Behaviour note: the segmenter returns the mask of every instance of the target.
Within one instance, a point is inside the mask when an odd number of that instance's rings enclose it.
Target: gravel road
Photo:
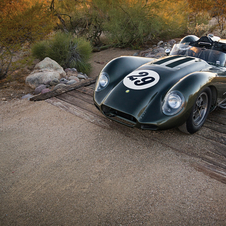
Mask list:
[[[105,129],[62,110],[45,102],[30,102],[26,100],[15,100],[0,103],[0,225],[84,225],[226,225],[226,185],[207,176],[195,170],[191,164],[192,158],[176,151],[152,139],[151,132],[144,136],[145,133],[137,129],[132,129],[122,126],[117,126]]]

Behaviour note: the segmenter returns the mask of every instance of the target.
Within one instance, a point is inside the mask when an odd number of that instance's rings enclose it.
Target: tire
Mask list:
[[[211,105],[212,94],[210,88],[206,87],[208,88],[204,88],[198,95],[197,99],[196,99],[191,112],[188,119],[187,120],[183,125],[178,128],[183,132],[188,134],[192,134],[198,131],[203,125],[209,113]]]

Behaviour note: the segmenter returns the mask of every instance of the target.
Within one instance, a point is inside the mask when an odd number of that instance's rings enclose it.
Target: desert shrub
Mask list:
[[[103,32],[103,23],[106,18],[107,10],[104,10],[103,14],[102,9],[106,7],[106,2],[102,0],[95,0],[90,2],[86,1],[72,1],[68,0],[56,1],[52,0],[53,5],[52,9],[55,13],[58,19],[57,25],[57,29],[75,34],[77,36],[86,38],[94,46],[100,45],[100,37]]]
[[[12,54],[10,50],[6,47],[0,47],[0,80],[6,78],[8,72],[12,61]]]
[[[44,40],[42,41],[40,41],[36,43],[32,46],[32,55],[41,60],[45,58],[47,54],[48,45],[48,41]]]
[[[66,30],[88,39],[93,45],[101,45],[101,35],[107,38],[109,44],[122,47],[129,46],[136,47],[144,45],[147,42],[155,40],[159,38],[167,38],[172,37],[175,35],[182,35],[186,30],[187,20],[186,1],[180,0],[166,0],[162,1],[156,0],[149,1],[145,0],[107,0],[77,1],[72,3],[70,0],[64,0],[60,1],[55,1],[55,11],[59,19],[58,27],[65,31]]]
[[[37,43],[32,46],[32,55],[42,61],[45,57],[49,57],[59,63],[62,67],[67,68],[74,68],[85,73],[89,73],[90,69],[90,65],[88,61],[91,55],[92,48],[89,42],[83,38],[76,38],[70,33],[57,32],[50,40],[42,41]]]
[[[145,5],[143,1],[137,1],[129,5],[125,2],[110,9],[108,14],[109,18],[104,25],[104,30],[106,35],[109,39],[111,43],[113,43],[117,46],[123,47],[128,46],[138,46],[142,45],[147,41],[155,36],[157,36],[159,33],[161,25],[160,26],[160,21],[155,13],[151,10],[151,6]]]

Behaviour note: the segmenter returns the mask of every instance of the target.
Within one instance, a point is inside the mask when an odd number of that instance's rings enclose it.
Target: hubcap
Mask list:
[[[194,125],[198,126],[199,125],[202,123],[205,116],[207,112],[208,104],[208,95],[204,92],[200,94],[196,101],[196,103],[193,113],[193,119]]]

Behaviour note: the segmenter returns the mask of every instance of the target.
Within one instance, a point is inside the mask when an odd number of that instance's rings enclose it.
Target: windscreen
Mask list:
[[[175,44],[170,54],[171,55],[189,56],[201,59],[206,61],[207,63],[218,66],[226,66],[226,54],[222,52],[215,50],[198,47],[196,47],[184,44]]]

